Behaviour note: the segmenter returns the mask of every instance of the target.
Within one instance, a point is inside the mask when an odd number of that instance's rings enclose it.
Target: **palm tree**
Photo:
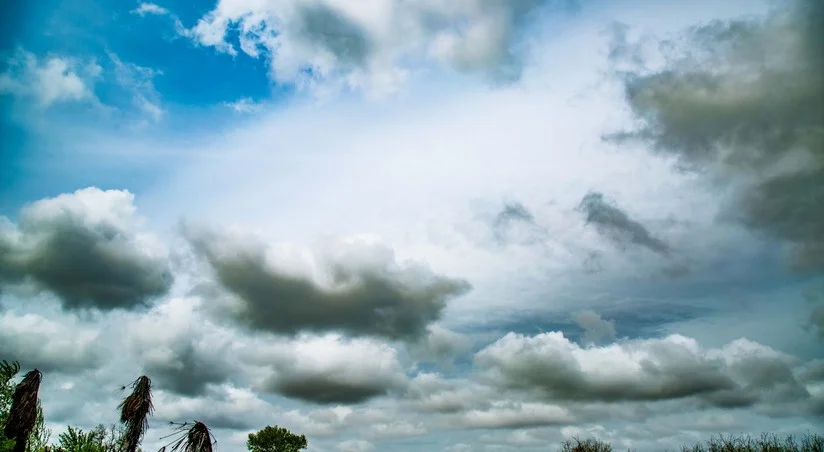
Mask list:
[[[14,452],[25,452],[27,447],[29,436],[33,430],[37,421],[38,413],[38,394],[42,376],[40,370],[34,369],[26,374],[22,381],[16,387],[12,399],[12,404],[4,430],[5,435],[15,441]]]
[[[135,380],[132,384],[133,391],[121,402],[118,407],[121,411],[120,421],[125,425],[124,441],[126,445],[126,452],[136,452],[137,448],[141,441],[148,427],[148,417],[153,413],[153,406],[151,398],[151,381],[148,377],[144,375]]]
[[[213,436],[207,426],[203,423],[199,421],[195,421],[194,425],[187,430],[186,427],[188,423],[179,424],[175,431],[171,436],[180,434],[180,437],[175,441],[173,441],[172,452],[213,452],[213,445],[216,441],[212,442]],[[166,445],[160,451],[165,452]]]

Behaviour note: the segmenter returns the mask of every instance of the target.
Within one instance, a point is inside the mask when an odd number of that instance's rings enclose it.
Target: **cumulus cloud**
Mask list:
[[[360,403],[379,396],[386,395],[389,391],[403,387],[406,381],[406,376],[397,358],[397,351],[390,346],[370,339],[347,339],[334,334],[320,337],[305,337],[267,347],[255,352],[253,361],[270,369],[262,384],[264,389],[291,398],[319,404],[351,404]]]
[[[222,385],[210,389],[207,393],[198,397],[192,397],[169,394],[161,391],[156,392],[154,399],[156,410],[154,418],[162,421],[185,422],[197,419],[205,423],[212,429],[251,430],[256,428],[265,423],[275,415],[275,411],[271,405],[257,397],[254,393],[247,389],[239,388],[228,385]]]
[[[222,383],[228,379],[234,369],[231,345],[238,339],[230,332],[223,331],[198,315],[199,305],[196,299],[174,298],[154,308],[147,314],[130,323],[126,330],[127,341],[131,350],[142,364],[144,372],[153,378],[158,388],[187,396],[196,396],[204,393],[208,386]]]
[[[187,227],[184,232],[196,255],[206,261],[213,271],[219,284],[237,297],[236,303],[225,310],[234,320],[254,330],[293,335],[303,331],[336,331],[354,335],[404,339],[423,336],[428,325],[439,317],[448,299],[465,293],[470,287],[467,282],[434,274],[425,266],[397,263],[391,249],[361,241],[332,244],[311,259],[318,265],[315,276],[273,263],[277,257],[266,256],[270,248],[256,239],[243,240],[221,233]],[[308,261],[301,259],[303,266]]]
[[[653,236],[645,226],[639,222],[630,218],[628,214],[612,203],[608,202],[602,193],[596,192],[590,192],[583,197],[579,207],[585,214],[587,223],[593,225],[600,233],[620,246],[631,244],[644,247],[659,254],[668,254],[670,250],[669,246],[661,240]]]
[[[613,321],[606,320],[592,310],[584,310],[573,315],[573,319],[576,324],[584,330],[584,341],[590,343],[598,343],[604,340],[610,340],[615,338],[616,334],[615,325]]]
[[[85,328],[75,322],[57,322],[39,315],[30,313],[19,315],[10,310],[0,314],[0,358],[12,361],[19,361],[24,368],[37,368],[44,372],[57,372],[68,373],[84,371],[97,368],[101,362],[101,354],[98,348],[98,332]]]
[[[639,140],[661,154],[675,157],[682,167],[703,172],[733,189],[724,215],[765,235],[795,245],[794,264],[803,269],[824,269],[824,215],[820,214],[824,204],[824,102],[824,4],[815,0],[796,0],[776,3],[767,17],[713,22],[693,28],[679,38],[666,41],[661,46],[663,64],[654,65],[647,60],[621,72],[627,103],[639,124],[637,128],[610,135],[615,141]],[[618,56],[638,53],[631,51],[635,44],[618,40],[615,45]]]
[[[792,369],[795,359],[762,345],[743,339],[736,340],[719,349],[702,349],[695,340],[677,335],[662,338],[627,341],[600,347],[583,348],[569,341],[558,331],[530,337],[510,333],[476,354],[476,363],[485,373],[485,378],[497,385],[518,390],[533,391],[550,401],[596,402],[655,401],[694,398],[709,406],[730,407],[752,406],[762,402],[764,406],[809,401],[810,393],[795,377]]]
[[[100,71],[100,67],[92,62],[84,63],[72,58],[61,56],[48,56],[41,59],[34,54],[20,49],[5,64],[7,70],[0,75],[0,94],[11,94],[25,98],[33,98],[40,107],[48,107],[57,103],[86,101],[95,100],[92,87],[94,80]]]
[[[46,290],[57,296],[66,309],[130,309],[148,305],[151,300],[168,292],[172,283],[172,277],[164,251],[152,236],[140,232],[133,202],[133,195],[126,191],[111,190],[105,191],[92,187],[34,202],[21,209],[17,225],[0,217],[0,285],[32,284],[37,290]]]
[[[408,76],[410,62],[436,62],[462,71],[482,73],[496,80],[510,81],[519,78],[524,64],[524,50],[520,46],[523,31],[547,6],[570,3],[546,0],[506,1],[471,0],[448,4],[435,1],[409,2],[397,0],[382,0],[367,6],[358,2],[321,0],[309,2],[275,1],[220,0],[213,10],[201,17],[193,28],[178,30],[199,44],[234,55],[241,51],[254,58],[264,57],[271,61],[272,78],[279,83],[305,83],[334,79],[346,85],[380,91],[391,91]],[[237,31],[237,41],[230,40],[231,31]]]

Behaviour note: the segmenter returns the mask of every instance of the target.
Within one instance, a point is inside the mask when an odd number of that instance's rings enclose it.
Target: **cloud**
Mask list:
[[[463,414],[461,418],[461,423],[464,427],[471,428],[494,429],[512,429],[554,425],[565,425],[575,422],[575,417],[569,410],[564,407],[539,403],[515,402],[503,402],[494,402],[488,409],[480,410],[471,410]]]
[[[157,75],[162,75],[161,71],[122,61],[117,55],[109,52],[109,57],[114,65],[114,76],[117,84],[128,92],[131,98],[132,107],[143,116],[154,122],[160,121],[164,117],[165,112],[161,105],[161,98],[154,86],[153,80]]]
[[[272,369],[261,385],[266,389],[291,398],[319,404],[356,404],[386,394],[391,390],[401,388],[407,379],[397,358],[397,352],[390,346],[368,339],[347,339],[333,334],[321,337],[306,337],[265,348],[256,352],[254,362]]]
[[[153,3],[143,2],[137,8],[132,11],[132,13],[142,16],[149,15],[166,15],[170,12],[165,8]]]
[[[404,80],[411,69],[409,62],[433,62],[450,66],[461,71],[482,73],[497,80],[514,80],[519,78],[524,64],[524,52],[519,44],[525,29],[539,13],[549,5],[564,3],[545,0],[529,0],[520,2],[472,0],[449,4],[434,1],[410,2],[395,0],[382,0],[367,7],[357,2],[337,2],[322,0],[310,2],[276,1],[220,0],[214,9],[199,19],[195,26],[180,32],[200,44],[233,55],[237,54],[237,47],[253,58],[264,57],[271,61],[272,78],[279,83],[310,83],[320,80],[336,79],[345,85],[379,91],[391,91]],[[230,31],[237,31],[237,42],[229,41]]]
[[[0,94],[11,94],[24,98],[33,98],[38,106],[44,108],[60,103],[91,101],[96,101],[93,91],[93,82],[101,68],[92,62],[84,64],[72,58],[61,56],[50,56],[39,58],[32,53],[19,49],[6,63],[7,70],[0,75]]]
[[[591,310],[584,310],[573,315],[573,319],[576,324],[584,330],[584,341],[590,343],[598,343],[605,339],[610,340],[615,339],[616,334],[614,322],[602,319],[598,314]]]
[[[153,417],[158,420],[177,422],[191,422],[194,418],[205,423],[212,429],[249,430],[257,428],[276,414],[272,406],[259,398],[250,390],[227,385],[222,385],[211,389],[201,397],[182,397],[159,391],[154,394],[154,402],[156,411]]]
[[[345,440],[338,444],[337,450],[341,452],[370,452],[375,450],[375,446],[371,443],[367,441],[363,440]]]
[[[236,321],[254,330],[293,335],[303,331],[336,331],[354,335],[377,336],[394,339],[414,338],[425,334],[427,325],[439,317],[448,299],[466,293],[470,287],[467,282],[436,275],[424,266],[396,263],[392,250],[382,246],[359,241],[329,244],[313,256],[322,285],[309,275],[272,263],[278,256],[267,256],[268,246],[256,239],[243,241],[224,234],[186,227],[184,233],[196,255],[208,263],[221,286],[237,297],[237,303],[226,311]],[[305,266],[307,260],[301,259],[300,265]]]
[[[38,290],[46,290],[56,295],[65,309],[132,309],[148,305],[151,300],[168,292],[172,283],[172,276],[163,250],[153,237],[140,232],[133,202],[133,195],[126,191],[111,190],[105,191],[93,187],[37,201],[22,208],[17,226],[6,220],[0,226],[0,285],[12,285],[30,283]]]
[[[36,314],[27,313],[19,316],[10,310],[0,314],[0,355],[3,359],[20,362],[23,368],[37,368],[45,373],[54,372],[71,373],[91,370],[97,368],[101,362],[101,355],[98,346],[98,335],[96,331],[87,329],[74,322],[67,324],[54,321]]]
[[[824,269],[824,216],[820,215],[824,201],[824,86],[824,5],[816,0],[797,0],[777,3],[767,17],[719,21],[692,28],[678,38],[664,41],[660,47],[662,64],[654,65],[649,59],[620,73],[628,105],[639,127],[607,136],[616,142],[640,140],[662,155],[674,156],[683,168],[702,172],[731,189],[722,218],[733,219],[765,236],[795,245],[794,265],[803,269]],[[633,44],[621,40],[614,45],[618,48],[633,48]]]
[[[603,193],[591,192],[583,197],[579,207],[586,215],[587,224],[593,224],[600,233],[621,246],[632,244],[641,246],[660,254],[667,254],[671,251],[667,244],[652,235],[644,225],[629,217],[628,214],[615,205],[605,200]]]
[[[727,407],[752,406],[760,402],[765,406],[808,401],[811,394],[795,377],[792,370],[795,360],[765,346],[743,339],[736,340],[719,349],[702,349],[695,340],[676,334],[664,338],[626,341],[605,346],[583,348],[569,341],[558,331],[530,337],[510,333],[476,354],[476,365],[485,372],[485,378],[502,387],[535,392],[550,401],[605,402],[674,400],[693,397],[710,406]]]
[[[236,335],[223,331],[203,318],[198,313],[200,307],[197,300],[182,298],[173,298],[163,304],[155,307],[147,314],[129,323],[126,329],[127,342],[143,368],[143,372],[152,377],[158,388],[187,396],[195,396],[203,394],[208,386],[223,383],[232,375],[236,365],[233,361],[234,354],[231,345],[239,340]]]
[[[515,242],[527,244],[532,244],[539,243],[547,239],[547,231],[537,223],[535,218],[532,212],[519,202],[506,202],[502,208],[495,216],[492,222],[492,228],[495,241],[500,244],[505,244]]]
[[[262,107],[262,105],[254,102],[251,98],[243,98],[236,101],[224,103],[223,105],[228,108],[239,114],[243,114],[254,113],[260,111]]]

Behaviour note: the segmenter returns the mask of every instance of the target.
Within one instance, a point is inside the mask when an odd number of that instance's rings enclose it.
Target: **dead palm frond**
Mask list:
[[[40,370],[34,369],[26,374],[22,381],[16,387],[12,399],[12,403],[8,417],[4,428],[4,432],[7,437],[15,440],[14,452],[25,452],[29,436],[34,428],[37,421],[38,411],[38,393],[42,377]]]
[[[125,425],[124,441],[127,448],[125,452],[135,452],[143,437],[148,427],[148,417],[153,413],[153,406],[151,398],[151,381],[148,377],[144,375],[135,380],[132,384],[132,392],[117,406],[121,413],[120,422]]]
[[[176,436],[178,437],[166,446],[172,445],[171,452],[213,452],[213,445],[216,441],[208,428],[205,424],[199,421],[194,421],[193,427],[186,429],[190,425],[188,422],[180,424],[170,423],[177,426],[174,432],[164,438]],[[160,450],[165,452],[166,445]]]

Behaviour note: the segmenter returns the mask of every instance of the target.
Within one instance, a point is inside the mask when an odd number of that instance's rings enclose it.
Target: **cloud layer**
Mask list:
[[[775,5],[775,10],[766,18],[719,21],[693,28],[683,37],[665,42],[662,46],[663,67],[639,65],[622,73],[628,105],[641,124],[638,129],[611,135],[614,140],[640,139],[660,153],[674,156],[685,168],[705,170],[717,180],[731,186],[735,192],[730,198],[726,218],[735,219],[761,233],[793,244],[797,247],[794,264],[800,267],[821,269],[824,264],[824,216],[819,214],[824,206],[824,85],[824,8],[819,1],[798,0]],[[616,55],[639,55],[633,49],[635,44],[619,41],[615,45]]]
[[[360,241],[333,244],[314,257],[317,267],[314,272],[322,284],[313,279],[313,275],[280,268],[269,261],[267,245],[256,239],[240,240],[229,235],[198,229],[187,228],[185,234],[195,253],[211,267],[219,284],[237,298],[226,312],[238,322],[254,330],[293,335],[303,331],[336,331],[358,336],[378,336],[393,339],[415,338],[425,333],[427,325],[438,319],[448,299],[465,293],[471,288],[467,282],[434,274],[425,266],[396,263],[392,251],[385,247]]]
[[[134,212],[133,197],[129,192],[113,190],[105,191],[93,187],[31,203],[20,211],[18,224],[14,225],[7,220],[0,227],[0,285],[31,284],[35,289],[49,291],[58,297],[66,309],[130,309],[148,305],[151,300],[168,292],[172,283],[172,275],[162,249],[151,237],[140,233]]]

